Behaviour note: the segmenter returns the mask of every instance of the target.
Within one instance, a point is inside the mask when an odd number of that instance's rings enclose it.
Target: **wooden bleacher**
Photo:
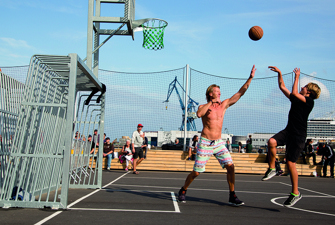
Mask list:
[[[186,160],[187,154],[184,152],[176,150],[149,150],[147,154],[147,158],[140,163],[137,168],[139,170],[173,171],[192,171],[194,163],[194,161]],[[266,154],[252,153],[231,153],[235,167],[235,173],[252,174],[264,174],[268,167],[267,162],[265,164]],[[321,165],[314,166],[312,162],[312,156],[309,159],[309,164],[302,164],[302,159],[298,159],[296,166],[299,175],[308,176],[313,176],[313,172],[316,171],[318,175],[321,175],[322,167]],[[212,156],[206,166],[206,172],[214,172],[225,173],[227,169],[222,169],[214,156]],[[113,159],[110,168],[115,169],[124,170],[126,163],[120,164],[118,159]],[[288,174],[288,170],[286,164],[280,164],[284,174]],[[281,162],[285,156],[282,153],[276,156]],[[104,158],[103,163],[103,169],[107,168],[106,163],[108,159]],[[317,156],[317,162],[321,162],[321,156]],[[120,149],[116,149],[115,152],[120,152]],[[128,168],[132,168],[131,164]]]

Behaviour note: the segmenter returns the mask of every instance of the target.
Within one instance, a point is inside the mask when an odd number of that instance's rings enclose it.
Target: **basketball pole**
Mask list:
[[[185,105],[184,114],[184,140],[183,151],[187,150],[186,149],[186,145],[187,131],[187,111],[188,95],[188,85],[189,69],[189,64],[187,64],[186,67],[186,79],[185,96],[185,100],[184,107]]]

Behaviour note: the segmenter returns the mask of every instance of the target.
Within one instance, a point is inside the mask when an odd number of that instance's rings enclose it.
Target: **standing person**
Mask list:
[[[114,147],[113,143],[110,143],[110,138],[108,137],[107,136],[106,141],[104,144],[103,151],[103,157],[107,157],[107,170],[110,170],[110,167],[112,159],[114,159]]]
[[[208,87],[206,93],[206,97],[207,103],[199,106],[197,113],[198,118],[202,118],[203,128],[198,146],[198,149],[193,170],[187,177],[183,187],[179,190],[178,200],[185,203],[186,194],[188,187],[199,174],[205,171],[205,166],[207,162],[213,154],[218,160],[221,166],[227,168],[227,180],[230,192],[229,197],[229,203],[238,206],[244,204],[244,202],[238,199],[235,193],[235,176],[234,165],[230,154],[225,145],[225,141],[221,139],[222,128],[224,116],[227,109],[238,101],[244,94],[248,88],[255,73],[256,69],[253,65],[249,78],[236,94],[229,98],[223,101],[220,100],[221,93],[220,91],[220,87],[214,84]]]
[[[197,154],[197,153],[199,138],[197,135],[194,135],[194,136],[190,142],[189,145],[188,157],[187,160],[195,160],[191,158],[193,157],[192,156]]]
[[[322,147],[323,156],[324,160],[323,171],[323,177],[327,177],[327,165],[330,164],[330,178],[334,178],[334,152],[331,146],[325,143],[322,143],[320,146],[321,149]]]
[[[286,97],[290,99],[291,103],[291,108],[288,117],[288,122],[286,128],[273,136],[268,142],[269,151],[268,152],[269,167],[262,179],[263,181],[271,179],[272,177],[276,175],[275,163],[276,153],[276,147],[286,145],[286,159],[292,186],[292,191],[287,199],[284,203],[284,206],[289,207],[293,205],[303,197],[298,190],[298,175],[296,167],[296,162],[300,155],[300,154],[304,147],[307,134],[307,123],[308,117],[314,106],[314,99],[317,99],[320,95],[321,91],[319,86],[314,83],[310,83],[303,87],[302,87],[300,92],[298,92],[298,85],[300,73],[300,69],[296,68],[292,71],[295,73],[295,77],[291,93],[285,86],[281,72],[277,67],[269,66],[269,69],[278,73],[278,84],[280,89]]]
[[[246,146],[246,153],[252,153],[252,147],[253,149],[252,144],[252,138],[251,137],[253,136],[249,135],[249,137],[246,142],[247,143]]]
[[[249,135],[249,139],[248,137],[247,142],[248,140],[251,145],[252,143],[252,135]]]
[[[143,133],[143,137],[144,135],[143,142],[143,143],[141,147],[142,147],[143,152],[145,152],[144,155],[144,159],[146,159],[146,155],[148,150],[148,138],[146,137],[144,131]]]
[[[137,165],[143,160],[143,149],[142,149],[144,137],[145,137],[143,131],[142,132],[143,125],[138,123],[137,130],[133,132],[132,139],[132,143],[133,161],[133,174],[139,174],[139,173],[136,169]],[[137,159],[140,158],[139,160]]]

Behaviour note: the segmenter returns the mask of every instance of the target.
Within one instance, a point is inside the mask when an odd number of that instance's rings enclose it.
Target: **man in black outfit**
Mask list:
[[[317,99],[321,93],[320,87],[314,83],[310,83],[301,88],[300,92],[298,92],[298,85],[300,73],[300,69],[296,68],[292,71],[295,73],[295,77],[291,93],[285,86],[281,71],[277,67],[269,66],[269,69],[278,73],[278,84],[280,89],[283,93],[291,102],[291,108],[288,117],[288,123],[285,129],[274,135],[268,142],[269,152],[268,151],[269,161],[269,167],[262,179],[264,181],[270,179],[276,175],[275,163],[276,153],[276,147],[286,145],[286,158],[288,170],[289,170],[292,187],[292,191],[287,199],[284,203],[284,206],[288,207],[292,206],[302,198],[301,194],[298,190],[298,175],[296,167],[296,162],[299,157],[304,147],[307,134],[307,123],[308,117],[314,106],[314,99]]]
[[[324,160],[323,173],[323,177],[327,177],[327,165],[330,164],[330,174],[331,174],[330,178],[334,178],[334,153],[333,148],[329,145],[325,143],[321,143],[323,144],[320,144],[320,150],[322,147],[323,156]]]

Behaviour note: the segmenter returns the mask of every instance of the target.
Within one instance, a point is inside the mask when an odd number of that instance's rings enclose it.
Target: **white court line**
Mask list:
[[[118,186],[135,187],[152,188],[158,188],[165,189],[163,188],[170,189],[175,189],[179,190],[181,188],[179,187],[170,187],[152,186],[135,185],[117,184],[113,184],[113,186]],[[244,191],[238,191],[238,193],[246,193],[261,194],[278,195],[287,195],[287,193],[280,193],[262,192]],[[228,190],[224,190],[208,189],[190,188],[188,188],[188,190],[203,191],[223,192],[228,192]]]
[[[327,194],[311,190],[304,188],[299,187],[299,189],[307,191],[318,194],[322,195],[320,196],[315,196],[307,195],[303,195],[303,197],[311,197],[324,198],[326,197],[335,198],[335,196],[334,196]],[[335,216],[335,214],[332,214],[320,212],[309,210],[293,207],[288,207],[291,209],[295,209],[295,210],[307,212],[316,214],[332,216]],[[277,203],[276,201],[277,199],[288,198],[286,197],[279,197],[271,199],[271,202],[277,205],[284,207],[283,204]],[[284,182],[279,182],[280,184],[288,186],[292,186],[290,184],[282,183]]]
[[[40,221],[34,224],[36,225],[40,225],[53,218],[63,212],[64,211],[59,211],[57,212],[56,212],[47,217]],[[81,198],[77,200],[69,205],[68,205],[67,209],[68,208],[74,205],[90,196],[98,192],[99,191],[103,189],[98,189],[96,190],[85,196],[84,196]],[[103,187],[103,188],[112,184],[118,180],[121,179],[121,178],[131,172],[128,172],[124,174],[119,177],[108,184],[104,186]]]
[[[141,212],[158,213],[179,213],[181,212],[172,211],[156,210],[135,210],[119,209],[103,209],[99,208],[93,209],[95,208],[71,208],[71,210],[89,211],[110,211],[127,212]]]
[[[181,180],[185,181],[186,178],[166,178],[150,177],[126,177],[123,179],[143,179],[166,180]],[[227,182],[226,180],[222,179],[223,180],[217,179],[205,179],[197,178],[196,181],[204,181],[221,182]],[[249,181],[239,180],[235,180],[235,182],[239,182],[256,183],[265,183],[264,181]],[[266,183],[270,183],[275,184],[280,182],[266,182]]]
[[[178,203],[176,199],[176,197],[174,193],[175,192],[171,192],[171,194],[173,202],[175,209],[175,211],[180,213],[180,211]]]
[[[72,208],[69,210],[75,210],[92,211],[114,211],[131,212],[146,212],[153,213],[151,212],[158,213],[180,213],[179,205],[178,205],[174,192],[170,192],[171,194],[172,199],[175,211],[157,210],[144,210],[126,209],[111,209],[93,208]],[[150,191],[143,191],[135,190],[138,192],[152,192]],[[125,192],[133,192],[129,190],[128,190]],[[163,191],[158,191],[161,192]],[[123,191],[125,191],[124,189]]]
[[[298,187],[298,189],[305,190],[310,192],[319,194],[324,195],[330,197],[335,197],[335,196],[319,192],[304,188]],[[291,186],[290,184],[282,183],[284,182],[279,182],[279,183],[284,185]]]
[[[332,214],[320,212],[309,210],[307,210],[299,208],[293,207],[288,207],[291,209],[295,209],[295,210],[307,212],[317,214],[331,216],[335,216],[335,214]],[[283,204],[280,204],[275,201],[278,199],[287,198],[285,197],[278,197],[276,198],[271,199],[271,202],[277,205],[284,207]],[[305,195],[302,197],[328,197],[326,196],[305,196]]]

